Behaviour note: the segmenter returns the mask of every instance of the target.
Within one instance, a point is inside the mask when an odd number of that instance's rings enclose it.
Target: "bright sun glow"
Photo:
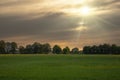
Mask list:
[[[90,7],[86,6],[85,6],[81,8],[81,14],[84,16],[90,15],[91,14],[91,10]]]
[[[77,7],[76,9],[76,7],[65,9],[62,10],[62,11],[67,13],[71,15],[71,14],[74,15],[85,16],[83,17],[87,16],[91,16],[95,14],[95,8],[87,6],[80,6],[82,7]]]

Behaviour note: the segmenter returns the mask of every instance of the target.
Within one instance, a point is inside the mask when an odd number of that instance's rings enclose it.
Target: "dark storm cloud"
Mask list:
[[[59,41],[60,37],[62,39],[66,38],[63,36],[67,36],[66,37],[71,35],[72,38],[72,34],[75,32],[70,30],[72,30],[72,29],[77,27],[78,26],[79,18],[69,17],[65,16],[65,14],[61,13],[57,13],[51,14],[53,13],[48,13],[46,16],[32,20],[19,20],[20,17],[13,16],[11,17],[1,17],[0,20],[1,21],[0,26],[1,26],[0,29],[1,34],[0,35],[1,39],[3,37],[8,37],[17,36],[17,35],[21,36],[28,35],[26,36],[32,35],[36,36],[40,38],[42,38],[43,35],[45,37],[48,38],[46,37],[50,38],[48,37],[55,39],[57,38]],[[69,33],[66,33],[67,32]]]

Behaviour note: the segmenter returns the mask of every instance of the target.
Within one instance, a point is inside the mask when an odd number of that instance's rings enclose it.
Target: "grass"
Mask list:
[[[120,80],[120,56],[118,55],[0,55],[0,80]]]

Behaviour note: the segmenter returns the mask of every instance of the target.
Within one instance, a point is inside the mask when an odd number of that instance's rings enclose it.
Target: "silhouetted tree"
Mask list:
[[[112,44],[111,49],[111,53],[112,53],[116,54],[117,48],[118,47],[114,44]]]
[[[77,48],[73,48],[71,52],[73,54],[79,54],[79,49]]]
[[[118,46],[118,54],[120,54],[120,46]]]
[[[13,42],[11,44],[11,50],[10,53],[11,51],[14,55],[16,53],[17,47],[17,43]]]
[[[94,44],[91,48],[90,53],[93,54],[98,54],[99,51],[97,50],[99,50],[97,46],[95,45]]]
[[[38,53],[42,53],[42,45],[40,43],[36,42],[31,46],[33,50],[33,53],[36,53],[34,54]]]
[[[83,53],[86,54],[90,54],[91,52],[91,47],[89,46],[85,46],[83,49]]]
[[[11,53],[15,54],[17,50],[17,43],[13,42],[11,44],[11,51],[9,52],[13,52]]]
[[[12,47],[10,42],[6,42],[5,46],[5,50],[7,54],[11,53],[11,51]]]
[[[70,52],[70,48],[69,47],[65,47],[64,49],[63,47],[63,54],[69,54]]]
[[[28,54],[33,54],[33,50],[32,45],[27,45],[25,49],[25,53]]]
[[[108,44],[103,44],[102,48],[103,46],[103,54],[109,54],[110,52],[110,45]]]
[[[50,53],[51,52],[51,48],[50,44],[46,43],[47,44],[43,44],[42,47],[42,52],[46,54]]]
[[[56,45],[53,47],[53,53],[56,54],[61,54],[62,52],[62,50],[60,46]]]
[[[5,52],[5,42],[6,41],[2,40],[0,42],[0,54],[4,54]]]
[[[25,48],[22,46],[19,47],[19,52],[22,54],[26,53],[25,52]]]

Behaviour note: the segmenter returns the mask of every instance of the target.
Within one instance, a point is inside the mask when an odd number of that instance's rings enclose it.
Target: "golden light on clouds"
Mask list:
[[[0,12],[1,10],[0,14],[5,15],[16,15],[16,14],[18,15],[27,16],[27,18],[34,18],[34,17],[36,18],[41,16],[45,16],[43,15],[50,12],[52,13],[52,12],[56,13],[54,12],[58,13],[56,12],[62,12],[68,15],[76,15],[80,16],[83,15],[81,16],[89,15],[93,15],[95,7],[89,7],[89,5],[92,5],[93,0],[71,0],[67,1],[63,0],[52,0],[54,1],[44,0],[45,1],[39,0],[34,1],[32,0],[28,0],[30,1],[25,1],[25,4],[24,1],[20,1],[19,0],[18,5],[14,4],[9,6],[4,6],[0,7]],[[8,3],[12,1],[8,0],[8,2],[6,1],[2,1]],[[17,3],[17,0],[13,0],[13,2]]]
[[[112,42],[118,42],[119,44],[120,39],[116,39],[120,33],[115,34],[116,32],[120,32],[120,22],[119,24],[120,18],[120,13],[119,15],[120,10],[119,6],[120,2],[119,0],[105,0],[103,1],[97,0],[53,0],[4,0],[0,0],[0,39],[9,40],[19,42],[22,44],[29,42],[30,43],[33,41],[49,42],[53,44],[61,44],[61,46],[69,45],[74,46],[77,44],[75,40],[77,40],[76,37],[81,39],[77,41],[82,43],[81,44],[80,46],[83,45],[90,43],[92,44],[89,40],[92,39],[91,41],[98,41],[99,43],[104,41],[105,39]],[[106,35],[105,33],[107,33],[111,34],[111,33],[117,36]],[[102,36],[103,41],[97,40],[95,39],[101,39]],[[115,40],[110,40],[112,38]],[[101,33],[102,34],[97,34],[97,33]],[[72,41],[74,42],[70,42],[70,40]]]
[[[71,8],[67,10],[66,11],[70,13],[75,15],[84,16],[93,15],[95,10],[93,8],[86,6],[82,6],[79,8]]]
[[[88,29],[86,26],[81,26],[79,27],[78,27],[74,30],[80,31],[84,31]]]

